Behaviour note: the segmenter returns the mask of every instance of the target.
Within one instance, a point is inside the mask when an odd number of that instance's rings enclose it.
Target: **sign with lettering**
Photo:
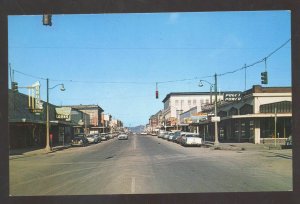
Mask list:
[[[56,112],[56,119],[58,119],[63,120],[70,121],[71,109],[71,107],[58,107],[60,108],[55,108]]]
[[[196,123],[208,120],[208,114],[206,113],[196,113],[198,114],[193,114],[191,117],[191,118],[194,124],[195,123]]]
[[[241,93],[224,93],[224,101],[240,101],[242,97]]]

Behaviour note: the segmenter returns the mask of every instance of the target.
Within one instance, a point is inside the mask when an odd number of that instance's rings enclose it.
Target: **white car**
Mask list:
[[[185,134],[182,138],[181,143],[182,146],[201,146],[202,144],[202,138],[199,137],[199,134],[193,133],[189,133]]]
[[[128,140],[128,135],[126,134],[122,134],[118,135],[118,140]]]
[[[98,138],[94,135],[88,135],[87,138],[88,142],[91,143],[98,143],[99,142]]]

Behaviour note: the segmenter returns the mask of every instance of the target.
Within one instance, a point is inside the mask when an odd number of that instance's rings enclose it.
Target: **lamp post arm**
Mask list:
[[[64,84],[58,84],[50,88],[49,88],[47,85],[48,89],[53,89],[58,86],[60,86],[58,85],[64,86]],[[47,78],[47,84],[49,80]]]
[[[202,83],[202,81],[207,83],[211,85],[212,86],[213,86],[215,85],[210,82],[206,80],[200,80]]]

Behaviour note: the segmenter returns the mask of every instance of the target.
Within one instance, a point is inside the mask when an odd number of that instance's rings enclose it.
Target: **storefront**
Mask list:
[[[220,122],[218,122],[218,134],[220,142],[248,142],[257,144],[262,143],[275,143],[275,139],[277,143],[284,144],[286,140],[291,134],[292,112],[291,89],[288,87],[282,87],[278,88],[274,87],[263,88],[259,86],[254,86],[253,88],[243,93],[244,96],[238,101],[224,103],[218,106],[218,115],[220,118]],[[198,126],[200,134],[208,140],[214,141],[214,123],[210,121],[210,117],[208,117],[207,121],[203,121],[199,123],[193,123],[192,126]],[[206,111],[209,113],[213,111],[213,109]]]

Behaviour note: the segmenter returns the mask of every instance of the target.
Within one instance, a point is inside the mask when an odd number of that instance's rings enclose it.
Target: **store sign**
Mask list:
[[[28,108],[31,113],[35,113],[38,114],[43,112],[43,103],[40,99],[40,85],[39,81],[38,81],[33,84],[31,85],[33,86],[28,87],[29,94],[28,95]]]
[[[56,119],[64,120],[69,121],[70,121],[71,109],[71,107],[61,107],[59,108],[55,108],[56,112]]]
[[[193,123],[196,123],[206,121],[208,120],[208,114],[206,113],[196,113],[198,114],[193,114],[191,117]]]
[[[224,101],[240,101],[242,97],[241,93],[224,93]]]
[[[185,124],[189,124],[193,122],[192,119],[193,118],[184,118],[184,122]]]

